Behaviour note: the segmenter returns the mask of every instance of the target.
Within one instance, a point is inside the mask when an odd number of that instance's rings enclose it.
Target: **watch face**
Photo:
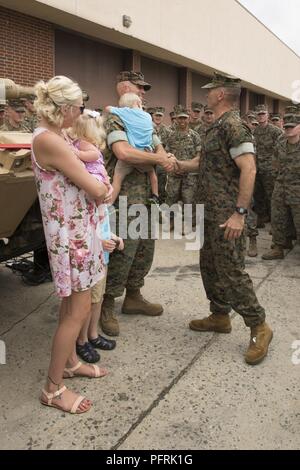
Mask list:
[[[247,214],[248,210],[247,212],[247,209],[242,208],[238,207],[240,208],[236,208],[237,212],[242,215]]]

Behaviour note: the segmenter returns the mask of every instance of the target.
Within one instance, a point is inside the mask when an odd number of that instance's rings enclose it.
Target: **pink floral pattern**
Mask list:
[[[32,150],[32,165],[35,176],[40,204],[47,247],[54,283],[58,296],[63,297],[71,296],[72,291],[82,291],[92,287],[104,276],[104,269],[102,244],[96,233],[97,225],[100,221],[98,208],[94,200],[90,198],[86,192],[75,185],[63,174],[58,171],[47,171],[39,166]],[[34,131],[33,139],[39,134],[48,129],[38,128]]]

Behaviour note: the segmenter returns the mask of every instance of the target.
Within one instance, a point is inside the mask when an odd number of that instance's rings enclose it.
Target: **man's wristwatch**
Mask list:
[[[240,207],[236,207],[235,209],[237,213],[239,213],[241,215],[246,215],[248,214],[248,210],[246,208]]]

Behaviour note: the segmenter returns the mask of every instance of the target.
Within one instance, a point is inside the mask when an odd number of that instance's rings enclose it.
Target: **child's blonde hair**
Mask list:
[[[67,77],[63,76],[55,76],[47,82],[41,81],[35,85],[36,99],[34,103],[35,108],[39,116],[43,117],[45,119],[51,124],[61,127],[64,121],[64,117],[61,111],[61,106],[66,105],[74,105],[80,100],[82,100],[82,92],[78,84]]]
[[[140,97],[134,93],[126,93],[122,95],[119,100],[119,106],[122,107],[127,107],[132,108],[137,102],[141,107],[142,105],[142,101]]]
[[[103,120],[101,116],[98,112],[87,109],[85,109],[84,113],[76,120],[72,128],[67,130],[68,135],[74,140],[79,139],[85,140],[91,143],[96,146],[101,150],[105,150],[105,144],[106,134],[104,129]]]

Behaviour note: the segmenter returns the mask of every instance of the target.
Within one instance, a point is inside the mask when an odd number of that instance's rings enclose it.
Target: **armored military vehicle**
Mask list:
[[[5,261],[37,249],[43,246],[45,242],[44,237],[41,217],[33,172],[31,168],[31,161],[30,157],[32,134],[28,133],[0,131],[0,262]],[[0,79],[0,104],[4,104],[6,99],[25,97],[30,94],[35,93],[32,88],[16,85],[13,81],[6,79]]]

